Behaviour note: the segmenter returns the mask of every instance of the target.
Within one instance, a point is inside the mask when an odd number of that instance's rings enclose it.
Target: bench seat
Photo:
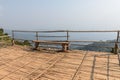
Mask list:
[[[40,40],[33,40],[33,41],[35,44],[35,48],[33,49],[37,49],[40,43],[53,44],[57,44],[62,46],[62,51],[65,52],[69,49],[68,48],[69,42],[65,41],[58,41],[60,42],[56,41],[52,41]]]

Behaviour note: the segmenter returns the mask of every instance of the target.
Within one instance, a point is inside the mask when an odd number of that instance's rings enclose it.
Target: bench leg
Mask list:
[[[36,41],[34,50],[38,50],[37,49],[39,45],[39,42],[37,42]]]
[[[68,44],[62,44],[62,50],[63,52],[67,52],[68,50]]]

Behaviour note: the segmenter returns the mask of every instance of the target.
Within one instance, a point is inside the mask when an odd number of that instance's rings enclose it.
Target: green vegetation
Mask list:
[[[24,40],[23,44],[25,45],[29,45],[30,46],[31,45],[29,41],[28,40]]]
[[[8,33],[4,33],[4,29],[0,28],[0,43],[1,41],[0,46],[2,46],[11,44],[11,40],[12,40],[8,35]]]
[[[8,33],[4,33],[4,29],[2,28],[0,28],[0,42],[11,43],[12,39],[8,36]],[[16,45],[20,45],[25,46],[23,45],[31,46],[31,43],[27,40],[22,41],[16,40],[15,39],[15,43]]]
[[[31,43],[27,40],[21,41],[17,40],[16,39],[15,44],[25,46],[23,45],[31,46]]]
[[[0,36],[3,36],[4,32],[4,31],[1,27],[0,29]]]

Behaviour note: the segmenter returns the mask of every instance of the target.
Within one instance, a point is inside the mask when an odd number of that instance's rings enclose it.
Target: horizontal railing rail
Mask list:
[[[11,31],[18,32],[118,32],[119,31],[120,33],[120,30],[81,30],[83,31],[79,30],[52,30],[46,31],[48,30],[42,31],[33,31],[21,30],[13,30]]]

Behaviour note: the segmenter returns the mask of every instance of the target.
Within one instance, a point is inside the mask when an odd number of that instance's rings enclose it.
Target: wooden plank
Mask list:
[[[118,32],[120,30],[55,30],[51,31],[53,30],[45,31],[29,31],[25,30],[27,31],[23,30],[11,30],[14,32],[68,32],[66,31],[71,32]]]
[[[65,53],[63,56],[59,58],[48,67],[40,74],[36,77],[32,80],[34,80],[38,79],[40,77],[46,72],[59,61],[63,58],[65,57]]]
[[[41,65],[40,64],[39,68],[36,69],[32,71],[27,75],[24,77],[26,78],[30,75],[36,71],[40,69]],[[58,57],[59,56],[55,56],[51,58],[47,61],[45,62],[43,63],[46,64],[47,64],[52,60]],[[24,78],[21,79],[24,80]]]
[[[112,42],[102,41],[90,40],[69,40],[69,42],[92,42],[105,43],[114,43],[116,42]],[[120,43],[119,41],[118,43]]]
[[[75,73],[73,77],[72,76],[72,80],[75,80],[75,78],[77,75],[78,74],[83,62],[85,59],[88,52],[87,51],[83,57],[82,62],[80,63],[78,68],[77,68]]]
[[[94,57],[92,68],[90,79],[90,80],[94,80],[94,73],[96,60],[96,54]]]
[[[68,44],[70,42],[59,42],[51,41],[39,40],[33,40],[33,42],[45,43],[54,44]]]
[[[110,69],[109,71],[110,64],[109,66],[110,60],[109,62],[110,55],[108,55],[107,60],[107,80],[109,80],[109,73]]]
[[[40,32],[44,33],[51,32],[66,32],[66,30],[59,30],[49,31],[51,30],[47,31],[33,31],[21,30],[11,30],[14,32]]]
[[[37,36],[40,37],[69,37],[67,36]]]
[[[75,30],[69,30],[69,32],[118,32],[118,30],[82,30],[84,31],[79,30],[77,31],[78,30],[74,31]]]

